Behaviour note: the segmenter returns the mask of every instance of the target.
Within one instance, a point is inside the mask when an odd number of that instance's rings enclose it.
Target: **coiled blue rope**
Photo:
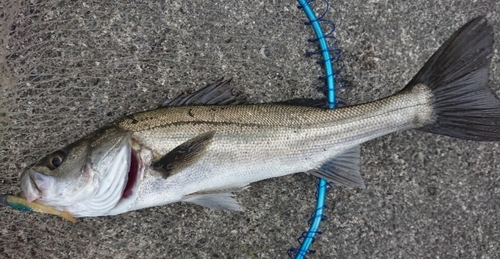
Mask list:
[[[329,108],[335,108],[336,103],[335,100],[335,82],[334,78],[335,74],[333,69],[330,54],[331,49],[329,48],[328,43],[322,30],[321,25],[319,21],[325,15],[328,10],[329,5],[327,0],[326,2],[327,6],[325,12],[318,18],[307,0],[298,0],[300,7],[304,11],[306,15],[309,20],[308,24],[312,26],[321,51],[325,73],[325,77],[327,89],[328,104]],[[333,33],[334,27],[333,29],[329,34]]]
[[[317,38],[311,41],[318,41],[320,52],[310,52],[309,55],[316,54],[321,54],[325,71],[325,77],[328,101],[328,106],[330,109],[335,108],[336,104],[335,87],[335,73],[332,65],[332,61],[339,61],[340,50],[335,48],[336,46],[336,40],[333,48],[329,48],[326,37],[335,38],[331,35],[335,29],[334,24],[330,22],[332,28],[330,32],[325,35],[322,30],[320,22],[326,20],[322,20],[323,16],[327,13],[329,5],[327,0],[326,2],[326,11],[318,18],[309,3],[313,1],[303,0],[298,0],[299,6],[305,13],[309,21],[307,24],[311,25]],[[322,220],[326,218],[323,214],[325,207],[325,199],[327,191],[331,185],[325,180],[320,178],[318,184],[316,196],[317,198],[316,208],[310,220],[310,227],[308,231],[304,232],[298,240],[301,248],[291,248],[288,252],[289,257],[292,258],[294,254],[296,259],[303,259],[306,255],[314,253],[314,250],[309,249],[310,245],[315,241],[315,234],[322,234],[318,230]],[[334,51],[334,56],[330,58],[330,52]]]

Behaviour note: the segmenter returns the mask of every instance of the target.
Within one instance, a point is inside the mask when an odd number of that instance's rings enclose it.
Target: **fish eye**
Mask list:
[[[52,170],[53,170],[60,166],[62,163],[64,159],[65,154],[61,151],[58,151],[54,153],[49,157],[49,161],[48,168]]]

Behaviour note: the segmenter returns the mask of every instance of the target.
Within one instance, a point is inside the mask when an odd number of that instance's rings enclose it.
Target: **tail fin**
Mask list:
[[[429,87],[433,94],[433,122],[419,129],[421,130],[468,140],[487,141],[500,141],[500,102],[488,86],[489,68],[492,54],[493,36],[492,26],[488,23],[485,17],[481,16],[470,21],[453,34],[426,63],[424,66],[410,82],[406,87],[411,87],[420,83]]]

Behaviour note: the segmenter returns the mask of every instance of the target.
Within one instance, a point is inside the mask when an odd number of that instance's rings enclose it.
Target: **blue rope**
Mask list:
[[[329,108],[335,108],[335,87],[334,72],[332,66],[330,54],[331,49],[329,47],[327,41],[323,32],[319,21],[325,16],[328,10],[329,6],[328,1],[326,1],[327,6],[325,12],[318,19],[315,13],[312,9],[307,0],[297,0],[300,6],[303,10],[309,20],[308,24],[312,26],[316,36],[315,42],[317,40],[321,50],[325,72],[325,76],[327,89],[328,102]],[[332,34],[335,28],[334,29],[334,25],[332,29],[328,34]],[[334,55],[338,57],[341,53]],[[309,55],[316,54],[310,52]]]
[[[309,3],[313,1],[307,0],[298,0],[299,8],[302,8],[309,20],[306,24],[311,25],[317,38],[309,41],[313,42],[317,41],[321,50],[317,52],[308,52],[307,55],[321,54],[326,76],[320,78],[326,80],[328,102],[328,106],[330,109],[335,108],[336,104],[335,89],[335,72],[341,71],[343,64],[339,70],[334,72],[332,64],[332,61],[339,61],[340,50],[335,47],[337,43],[335,37],[332,35],[335,29],[335,25],[333,22],[322,20],[322,19],[327,13],[329,6],[328,1],[325,0],[326,4],[325,12],[318,18]],[[327,219],[323,214],[325,207],[325,200],[327,191],[331,186],[326,180],[319,178],[316,195],[317,197],[317,201],[316,208],[310,220],[310,228],[299,237],[298,241],[301,246],[299,249],[295,248],[288,249],[288,254],[291,259],[294,254],[296,259],[303,259],[306,255],[314,253],[316,251],[308,249],[315,240],[315,234],[322,234],[318,230],[322,220]],[[325,22],[332,27],[330,32],[325,35],[322,30],[320,22]],[[329,47],[326,38],[332,39],[335,41],[332,48]],[[342,87],[345,87],[345,81],[341,81]],[[330,52],[333,51],[333,57],[330,57]]]

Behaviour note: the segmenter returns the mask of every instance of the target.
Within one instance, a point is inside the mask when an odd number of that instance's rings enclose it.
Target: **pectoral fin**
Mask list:
[[[359,169],[360,150],[360,146],[356,146],[330,160],[329,160],[319,167],[308,172],[313,175],[334,183],[344,185],[350,187],[365,188],[364,182]]]
[[[233,194],[229,192],[218,192],[216,193],[208,193],[192,194],[185,197],[183,201],[210,208],[220,210],[238,211],[242,211],[245,209],[239,205],[237,201],[233,198]]]
[[[215,131],[209,131],[187,141],[178,146],[161,158],[158,161],[151,165],[151,168],[162,173],[163,177],[166,178],[193,164],[199,160],[203,155],[212,141]]]

